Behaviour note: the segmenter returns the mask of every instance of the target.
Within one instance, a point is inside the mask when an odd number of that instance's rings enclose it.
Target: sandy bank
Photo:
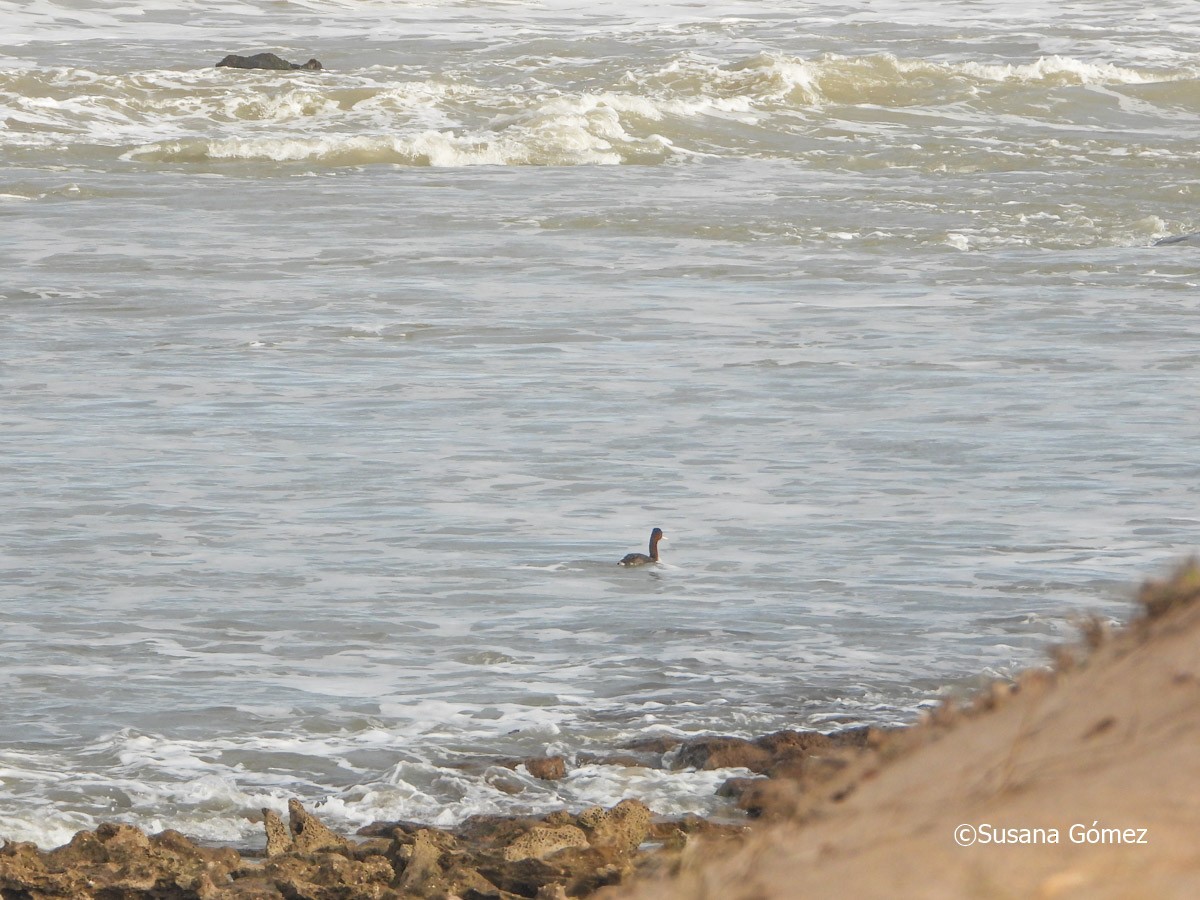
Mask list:
[[[775,808],[782,821],[761,829],[728,857],[706,861],[700,852],[672,879],[610,889],[601,896],[648,900],[739,900],[804,897],[1053,898],[1200,898],[1200,602],[1200,568],[1181,569],[1169,582],[1146,585],[1140,596],[1147,615],[1116,636],[1091,628],[1087,646],[1061,655],[1055,672],[1026,672],[1014,693],[1001,689],[973,699],[968,710],[947,708],[827,782],[775,789]]]

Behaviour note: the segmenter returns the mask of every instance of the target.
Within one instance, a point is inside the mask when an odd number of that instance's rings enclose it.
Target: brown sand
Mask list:
[[[700,847],[673,879],[610,888],[602,896],[651,900],[767,900],[771,898],[1200,898],[1200,601],[1200,568],[1183,568],[1168,585],[1148,585],[1141,598],[1150,615],[1114,637],[1092,634],[1096,649],[1081,664],[1061,659],[1058,672],[1028,672],[1015,693],[980,700],[971,715],[945,710],[839,779],[793,799],[789,820],[765,827],[731,855],[708,860]],[[1011,835],[1036,842],[956,844],[955,831],[961,825],[999,829],[1044,829]]]

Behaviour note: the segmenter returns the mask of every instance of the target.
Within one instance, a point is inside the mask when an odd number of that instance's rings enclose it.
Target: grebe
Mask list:
[[[649,543],[649,555],[641,553],[629,553],[619,561],[619,565],[626,566],[637,566],[659,562],[659,556],[658,547],[659,541],[665,539],[662,529],[655,526],[651,533]]]

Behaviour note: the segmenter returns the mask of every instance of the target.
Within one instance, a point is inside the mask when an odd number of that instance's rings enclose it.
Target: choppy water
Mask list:
[[[1036,662],[1079,610],[1124,617],[1132,584],[1198,545],[1197,247],[1151,247],[1155,239],[1200,229],[1200,26],[1191,3],[894,3],[459,3],[39,0],[0,4],[0,836],[53,845],[106,818],[221,840],[255,839],[255,811],[301,795],[338,828],[390,817],[451,823],[474,812],[538,810],[641,795],[662,813],[716,810],[712,789],[725,775],[579,766],[565,782],[504,793],[493,770],[452,765],[493,755],[604,750],[643,733],[760,733],[778,728],[906,721],[943,686]],[[328,72],[248,73],[210,67],[228,51],[322,59]],[[647,571],[615,567],[658,524],[667,531],[666,566]]]

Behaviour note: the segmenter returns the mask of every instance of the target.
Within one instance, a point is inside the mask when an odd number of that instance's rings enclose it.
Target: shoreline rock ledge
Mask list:
[[[103,823],[93,831],[80,831],[66,846],[43,852],[30,842],[0,845],[0,897],[4,900],[340,900],[521,900],[561,900],[588,895],[679,858],[695,835],[709,840],[740,839],[745,829],[692,817],[657,821],[642,801],[627,798],[609,809],[593,807],[575,815],[562,811],[539,817],[477,816],[448,831],[406,822],[381,822],[361,830],[353,840],[332,832],[296,800],[290,800],[288,822],[265,809],[266,852],[202,847],[174,830],[150,835],[131,825]]]
[[[223,67],[285,71],[294,70],[323,70],[323,66],[317,59],[311,58],[304,64],[293,63],[284,59],[273,53],[265,52],[247,56],[229,54],[214,66]]]

